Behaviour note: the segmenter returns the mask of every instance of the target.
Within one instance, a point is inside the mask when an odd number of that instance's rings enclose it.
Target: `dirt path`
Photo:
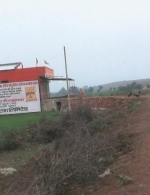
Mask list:
[[[127,128],[126,126],[127,131],[135,133],[137,135],[133,145],[133,151],[130,153],[126,155],[122,156],[115,162],[111,168],[116,170],[111,175],[104,179],[101,186],[99,186],[97,190],[93,190],[96,191],[90,194],[99,195],[99,194],[108,195],[150,195],[150,184],[149,186],[150,180],[150,97],[148,96],[147,96],[145,101],[143,101],[141,107],[133,114],[132,112],[127,118],[128,122],[127,123]],[[124,174],[131,177],[133,180],[133,182],[123,187],[117,182],[117,176],[120,174]]]

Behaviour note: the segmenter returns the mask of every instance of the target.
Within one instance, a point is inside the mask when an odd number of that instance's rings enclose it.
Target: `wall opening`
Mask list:
[[[61,109],[61,102],[56,102],[57,110],[58,111],[62,110]]]

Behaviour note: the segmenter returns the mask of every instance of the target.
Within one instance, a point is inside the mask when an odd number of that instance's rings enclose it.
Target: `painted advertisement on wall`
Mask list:
[[[40,100],[39,88],[39,84],[37,80],[33,81],[16,82],[12,83],[1,83],[0,86],[0,115],[13,114],[24,113],[37,112],[41,111]]]

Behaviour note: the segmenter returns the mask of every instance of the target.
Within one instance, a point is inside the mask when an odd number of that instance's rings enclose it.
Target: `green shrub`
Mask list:
[[[81,104],[72,109],[72,111],[70,112],[65,113],[60,118],[53,120],[49,119],[43,115],[41,119],[37,123],[29,125],[25,132],[26,132],[26,140],[29,142],[44,143],[48,143],[54,141],[54,140],[59,138],[62,137],[66,130],[67,130],[73,127],[77,120],[78,121],[84,121],[88,123],[95,119],[96,117],[96,116],[95,112],[91,109],[89,105],[83,105]]]
[[[135,110],[139,108],[140,104],[140,102],[131,102],[128,104],[128,108],[131,110]]]
[[[79,121],[74,122],[73,126],[68,128],[64,133],[64,135],[59,139],[55,140],[52,147],[47,150],[43,155],[41,159],[36,163],[35,170],[36,174],[36,178],[39,178],[38,180],[35,179],[32,183],[32,188],[27,189],[30,194],[47,194],[54,195],[69,194],[69,188],[70,184],[82,184],[86,182],[91,182],[99,178],[99,175],[104,172],[104,171],[109,164],[113,162],[114,158],[113,159],[112,138],[110,135],[106,134],[100,135],[96,134],[92,136],[89,130],[89,128],[86,122],[82,120],[77,120]],[[68,187],[64,186],[67,184]],[[16,193],[16,188],[14,193]]]
[[[97,118],[96,119],[89,123],[90,131],[91,134],[94,134],[108,128],[112,123],[112,120],[110,119],[101,120]]]
[[[47,143],[52,142],[52,141],[61,137],[64,131],[61,126],[60,119],[56,120],[47,119],[44,115],[37,123],[29,125],[25,132],[26,140],[27,142],[31,142],[42,143]]]
[[[12,150],[16,149],[20,146],[20,142],[17,136],[16,137],[16,133],[8,131],[3,131],[0,135],[0,150]]]
[[[131,133],[122,133],[117,136],[116,147],[117,152],[126,153],[130,152],[132,150],[132,146],[131,148],[133,141],[134,135]]]

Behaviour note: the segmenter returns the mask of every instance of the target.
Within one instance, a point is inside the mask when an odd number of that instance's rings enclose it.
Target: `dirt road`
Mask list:
[[[129,114],[129,116],[127,116],[127,121],[128,121],[125,128],[125,131],[131,132],[135,134],[135,139],[133,144],[133,148],[132,152],[122,156],[110,167],[113,169],[115,169],[114,173],[113,173],[105,178],[101,186],[97,186],[97,190],[95,189],[93,193],[95,195],[101,195],[99,194],[108,195],[150,195],[150,140],[150,96],[146,96],[144,101],[142,102],[140,107],[133,113]],[[134,180],[131,183],[122,187],[117,181],[117,176],[120,174],[124,174],[129,176]]]

